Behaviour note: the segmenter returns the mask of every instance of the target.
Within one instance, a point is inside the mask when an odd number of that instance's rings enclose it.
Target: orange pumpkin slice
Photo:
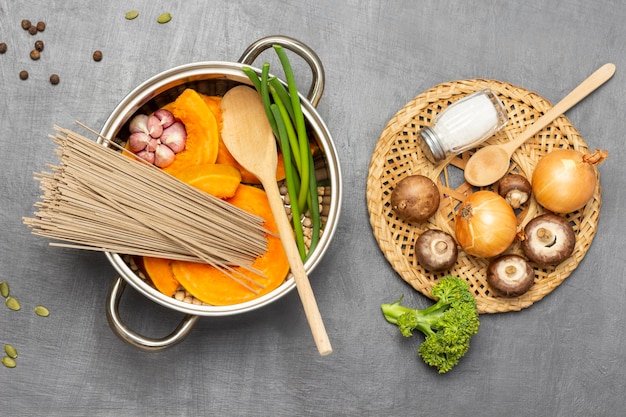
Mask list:
[[[242,179],[241,182],[248,184],[260,185],[260,182],[257,177],[248,171],[240,165],[230,153],[223,142],[220,137],[218,154],[216,163],[221,164],[230,165],[235,167],[240,170]],[[283,155],[279,151],[278,156],[278,161],[276,175],[276,180],[279,181],[285,179],[285,172]]]
[[[198,299],[208,304],[215,305],[230,305],[249,301],[268,293],[278,287],[285,279],[289,270],[289,264],[281,242],[277,236],[278,232],[265,192],[258,188],[243,184],[238,187],[234,196],[227,201],[242,209],[262,217],[265,221],[265,227],[276,235],[268,235],[268,249],[250,265],[264,275],[260,276],[242,267],[234,267],[238,272],[265,286],[257,293],[253,292],[236,282],[219,269],[206,264],[180,261],[172,261],[172,270],[177,281],[191,294]]]
[[[173,296],[179,286],[179,282],[177,281],[171,268],[171,260],[151,257],[142,257],[142,262],[144,270],[151,280],[156,289],[167,296]]]
[[[174,102],[167,106],[174,116],[184,124],[187,132],[187,138],[185,150],[177,154],[173,163],[164,169],[165,171],[175,175],[175,173],[189,167],[201,164],[208,164],[216,162],[219,145],[219,129],[217,121],[213,113],[204,101],[198,92],[192,89],[185,89]]]
[[[216,197],[224,199],[233,197],[241,181],[241,174],[239,170],[233,166],[221,164],[203,164],[186,168],[180,171],[176,172],[176,177],[182,181],[190,185]]]
[[[199,94],[205,103],[213,113],[219,126],[219,129],[221,132],[222,118],[220,106],[222,97],[218,96],[211,96],[203,94]]]

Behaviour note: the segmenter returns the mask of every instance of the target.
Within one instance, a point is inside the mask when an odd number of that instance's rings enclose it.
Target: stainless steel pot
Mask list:
[[[342,187],[340,166],[331,135],[315,108],[321,97],[324,87],[324,71],[319,57],[306,45],[294,39],[282,36],[272,36],[258,40],[247,48],[237,63],[217,61],[206,61],[179,66],[152,77],[130,92],[115,108],[100,131],[100,135],[105,138],[119,138],[123,140],[128,131],[128,122],[136,112],[149,113],[172,101],[186,88],[193,88],[202,93],[220,96],[237,84],[252,84],[242,70],[244,66],[250,67],[260,53],[276,44],[292,51],[307,62],[312,72],[311,85],[307,97],[300,97],[308,127],[322,152],[321,166],[331,190],[328,219],[323,226],[324,232],[316,249],[304,265],[307,273],[311,273],[321,260],[328,247],[336,229],[340,211]],[[141,349],[152,351],[164,349],[182,341],[188,334],[200,316],[224,316],[248,312],[264,306],[282,297],[295,288],[295,282],[293,276],[288,276],[284,283],[273,291],[255,300],[230,306],[195,305],[166,296],[158,291],[134,272],[121,254],[108,252],[107,257],[119,275],[113,282],[107,298],[107,317],[112,330],[123,340]],[[163,306],[185,314],[177,328],[164,338],[152,338],[141,335],[127,326],[120,317],[118,307],[127,283],[149,299]]]

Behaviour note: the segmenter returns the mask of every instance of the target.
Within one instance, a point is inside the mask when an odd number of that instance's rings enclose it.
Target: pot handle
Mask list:
[[[307,99],[315,108],[320,101],[324,89],[325,77],[323,66],[319,57],[311,48],[296,39],[280,35],[266,37],[258,40],[249,46],[240,57],[239,62],[246,65],[252,65],[253,61],[265,50],[270,48],[275,44],[279,45],[294,52],[307,62],[312,72],[312,77],[311,86],[307,95]]]
[[[107,299],[106,307],[107,318],[110,326],[114,333],[124,341],[136,347],[146,351],[159,351],[172,346],[180,342],[189,334],[196,322],[199,316],[190,314],[185,315],[181,322],[171,334],[162,338],[149,338],[141,335],[132,330],[121,320],[118,309],[120,300],[126,286],[126,283],[123,278],[117,277],[111,286]]]

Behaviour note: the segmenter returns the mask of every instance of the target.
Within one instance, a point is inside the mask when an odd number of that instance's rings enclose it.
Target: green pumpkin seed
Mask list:
[[[157,21],[158,23],[163,24],[169,22],[172,18],[171,14],[169,13],[164,13],[159,16],[158,15]]]
[[[8,308],[12,310],[17,311],[21,309],[21,306],[19,302],[16,298],[11,297],[7,297],[5,302]]]
[[[46,307],[40,306],[36,306],[34,310],[37,315],[42,317],[46,317],[50,314],[48,309]]]
[[[1,361],[4,366],[8,368],[15,368],[16,366],[16,362],[14,359],[7,357],[3,357]]]
[[[9,358],[16,359],[18,355],[17,351],[14,346],[13,346],[9,344],[5,344],[4,349],[6,353]]]
[[[8,297],[10,292],[9,288],[9,284],[5,281],[1,281],[3,282],[0,282],[0,293],[2,296],[2,297],[6,298]]]
[[[135,10],[130,10],[132,11],[128,11],[125,15],[125,18],[128,20],[132,20],[138,17],[139,13],[139,12]]]

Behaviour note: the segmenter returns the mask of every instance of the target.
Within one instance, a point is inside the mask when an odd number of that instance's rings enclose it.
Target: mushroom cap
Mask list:
[[[526,260],[521,256],[513,254],[508,254],[499,256],[490,263],[487,269],[487,282],[494,291],[504,296],[513,297],[519,296],[527,292],[533,284],[535,276],[534,270]]]
[[[390,199],[391,206],[398,217],[409,222],[421,222],[433,216],[438,210],[440,203],[440,196],[439,189],[433,180],[427,177],[419,174],[415,174],[404,178],[396,185],[392,192]]]
[[[458,255],[458,250],[456,242],[451,235],[441,230],[431,229],[421,234],[416,241],[415,248],[415,255],[422,266],[426,269],[433,272],[443,271],[451,268],[456,262]]]
[[[573,252],[576,241],[576,236],[572,226],[565,218],[550,213],[546,213],[531,220],[524,229],[523,239],[521,245],[525,255],[532,261],[541,266],[555,265],[561,262],[570,256]]]

